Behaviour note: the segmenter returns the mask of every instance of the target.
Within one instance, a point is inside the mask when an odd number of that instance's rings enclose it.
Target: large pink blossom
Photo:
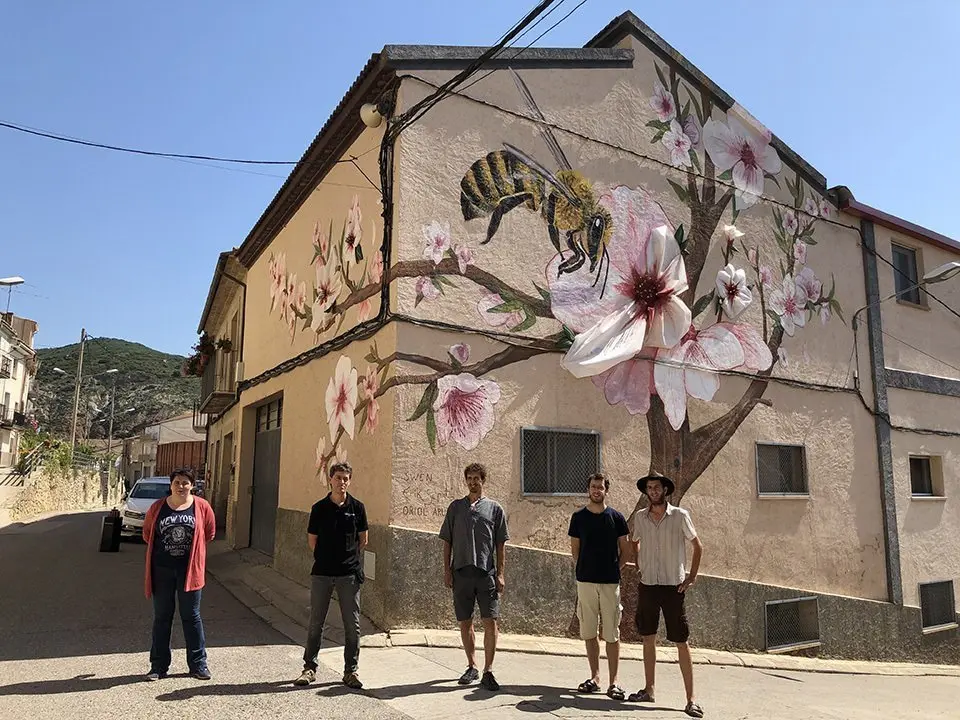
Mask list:
[[[677,110],[673,97],[664,87],[660,82],[656,82],[653,95],[649,102],[650,106],[657,114],[660,121],[667,122],[675,118]]]
[[[437,440],[441,446],[452,440],[467,450],[475,449],[484,436],[492,429],[495,423],[494,405],[500,400],[501,392],[499,386],[493,381],[481,380],[468,373],[463,373],[456,375],[445,375],[438,380],[438,394],[433,406],[435,414],[437,431]]]
[[[595,276],[582,270],[558,276],[559,254],[547,267],[547,281],[550,286],[551,307],[556,318],[578,333],[563,361],[563,366],[577,377],[598,375],[641,352],[646,347],[668,348],[677,344],[690,325],[691,312],[679,297],[688,287],[684,261],[662,209],[645,190],[620,186],[601,198],[600,203],[612,214],[613,232],[607,247],[607,266],[599,271],[604,275],[609,271],[605,289],[603,276],[597,283]]]
[[[805,307],[807,299],[806,289],[797,285],[791,276],[787,275],[784,279],[781,287],[777,288],[770,296],[769,303],[770,308],[779,316],[780,323],[787,335],[793,337],[796,327],[804,327],[806,320],[806,312]]]
[[[812,268],[808,267],[804,267],[802,271],[796,275],[795,282],[796,286],[804,291],[806,300],[815,303],[819,301],[822,289],[822,283],[816,276]]]
[[[332,442],[335,442],[338,428],[342,427],[345,433],[352,439],[355,431],[355,418],[354,414],[357,401],[358,390],[357,385],[357,371],[352,365],[351,361],[346,355],[339,357],[334,376],[330,378],[325,396],[325,406],[330,437]]]
[[[316,332],[320,332],[326,321],[325,315],[335,304],[342,290],[342,284],[335,260],[324,265],[316,265],[316,274],[315,297],[312,310],[311,328]]]
[[[650,406],[650,398],[654,391],[653,371],[654,367],[652,360],[656,351],[649,351],[623,362],[611,369],[592,378],[595,385],[603,390],[606,401],[611,405],[623,404],[631,415],[646,414]]]
[[[742,367],[752,370],[766,370],[772,362],[772,356],[754,327],[744,324],[720,323],[698,331],[692,325],[680,344],[670,349],[658,351],[654,372],[655,388],[663,403],[667,419],[675,430],[681,427],[686,416],[687,396],[707,401],[711,400],[721,385],[718,371],[731,370]]]
[[[729,116],[726,123],[713,120],[708,120],[703,129],[704,145],[716,167],[721,172],[731,170],[737,197],[739,204],[745,207],[752,206],[763,192],[766,173],[777,175],[782,169],[781,161],[775,149],[770,145],[771,137],[769,131],[762,129],[757,132],[747,130],[736,118]]]

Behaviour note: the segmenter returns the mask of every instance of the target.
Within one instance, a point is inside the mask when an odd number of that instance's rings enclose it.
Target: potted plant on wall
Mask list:
[[[216,345],[214,340],[207,332],[203,332],[193,348],[193,353],[187,357],[181,371],[183,376],[192,376],[201,377],[210,359],[213,355],[216,349]]]

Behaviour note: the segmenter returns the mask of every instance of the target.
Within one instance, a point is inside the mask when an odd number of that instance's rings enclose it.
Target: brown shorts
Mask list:
[[[679,593],[676,585],[658,585],[650,586],[640,583],[638,593],[638,601],[636,615],[637,632],[642,636],[657,635],[660,614],[662,610],[666,627],[668,641],[676,643],[686,643],[689,636],[689,629],[684,608],[684,593]]]

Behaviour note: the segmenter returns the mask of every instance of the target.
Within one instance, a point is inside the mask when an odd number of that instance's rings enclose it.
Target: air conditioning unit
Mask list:
[[[244,372],[244,365],[242,361],[237,361],[235,369],[235,376],[238,383],[244,380],[243,370]]]

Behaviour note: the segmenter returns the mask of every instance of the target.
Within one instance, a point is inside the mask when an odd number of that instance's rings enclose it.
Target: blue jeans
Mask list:
[[[178,604],[186,646],[186,657],[190,673],[207,668],[207,658],[204,633],[200,612],[201,590],[185,592],[186,569],[152,565],[152,583],[154,614],[150,659],[151,671],[166,673],[169,669],[171,661],[170,643],[175,606]]]

